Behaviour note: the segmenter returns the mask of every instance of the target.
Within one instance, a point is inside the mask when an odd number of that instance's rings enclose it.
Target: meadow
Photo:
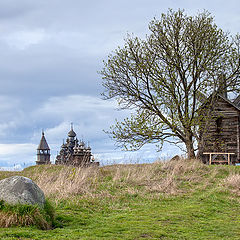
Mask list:
[[[130,239],[232,239],[240,239],[240,166],[205,165],[196,160],[181,159],[177,161],[157,162],[150,164],[143,164],[113,165],[96,168],[78,168],[62,166],[35,166],[29,167],[20,172],[0,172],[0,179],[10,176],[19,175],[28,177],[35,181],[44,192],[48,202],[55,208],[55,222],[53,228],[49,230],[42,230],[35,226],[14,226],[7,228],[0,228],[0,239],[10,240],[15,239],[27,240],[34,239]]]

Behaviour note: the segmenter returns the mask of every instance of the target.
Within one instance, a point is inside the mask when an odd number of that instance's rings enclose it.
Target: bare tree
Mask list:
[[[194,143],[199,141],[199,125],[202,118],[199,113],[199,108],[208,98],[213,96],[221,86],[220,76],[224,76],[224,84],[228,92],[234,93],[239,92],[240,40],[239,35],[233,36],[217,27],[211,14],[205,11],[195,16],[187,16],[183,10],[174,11],[170,9],[166,14],[162,14],[160,19],[153,19],[149,25],[150,34],[144,40],[134,36],[128,36],[125,41],[125,45],[115,50],[104,63],[104,67],[101,72],[105,89],[103,95],[105,100],[113,98],[118,100],[121,109],[133,109],[134,113],[122,122],[118,122],[107,131],[116,140],[119,145],[129,150],[137,150],[147,143],[156,143],[160,148],[164,142],[184,143],[189,158],[195,157],[196,148]]]

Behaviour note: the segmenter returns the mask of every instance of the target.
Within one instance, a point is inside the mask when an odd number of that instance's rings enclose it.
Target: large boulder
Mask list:
[[[1,180],[0,183],[0,200],[3,200],[10,204],[30,204],[32,205],[37,204],[41,206],[43,206],[45,202],[45,197],[43,192],[31,179],[21,176],[14,176]]]

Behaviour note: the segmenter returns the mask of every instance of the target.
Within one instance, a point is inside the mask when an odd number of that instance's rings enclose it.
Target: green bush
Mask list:
[[[37,205],[19,204],[13,205],[9,204],[2,200],[0,202],[0,227],[22,226],[34,226],[34,225],[41,229],[45,230],[52,229],[54,226],[55,216],[54,209],[48,200],[47,199],[43,208],[42,208]]]

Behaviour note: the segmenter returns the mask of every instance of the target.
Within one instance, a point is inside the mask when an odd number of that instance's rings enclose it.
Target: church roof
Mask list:
[[[42,133],[42,138],[41,139],[38,147],[37,150],[50,150],[50,149],[45,138],[44,133],[43,131]]]
[[[76,135],[76,133],[72,130],[70,130],[68,134],[69,137],[75,137]]]
[[[73,124],[71,124],[71,129],[68,133],[68,136],[71,137],[76,137],[76,134],[73,130]]]

